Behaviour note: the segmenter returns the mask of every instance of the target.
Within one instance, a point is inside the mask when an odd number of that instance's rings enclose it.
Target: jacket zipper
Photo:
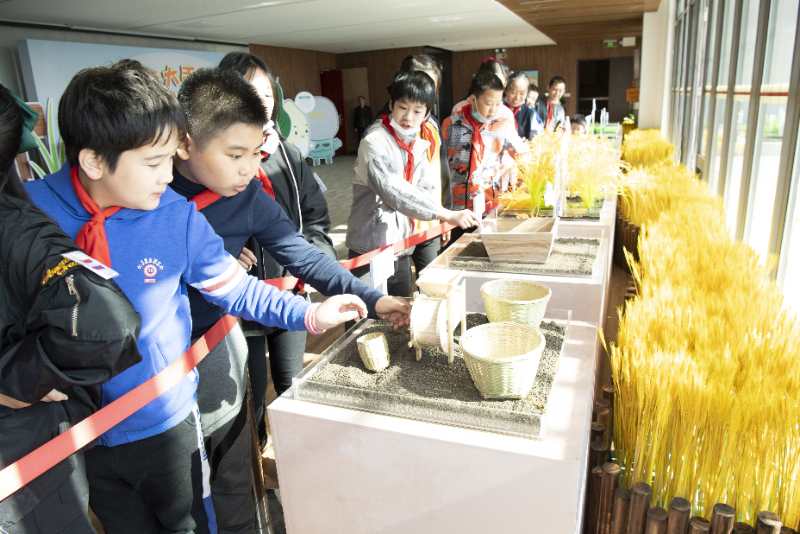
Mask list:
[[[69,294],[75,297],[76,302],[72,309],[71,318],[72,334],[73,338],[78,336],[77,328],[79,307],[81,303],[81,297],[74,283],[74,275],[69,275],[65,278]]]

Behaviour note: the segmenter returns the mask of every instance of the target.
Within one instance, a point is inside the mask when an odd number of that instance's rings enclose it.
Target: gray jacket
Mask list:
[[[414,170],[411,184],[404,179],[405,154],[380,122],[374,122],[360,143],[353,181],[353,200],[346,238],[346,246],[355,252],[364,253],[386,244],[393,243],[410,236],[413,232],[412,218],[425,221],[434,220],[441,205],[439,201],[440,174],[438,153],[430,162],[427,153],[429,142],[417,136],[413,147],[414,161]],[[413,249],[409,249],[398,255],[408,255]]]

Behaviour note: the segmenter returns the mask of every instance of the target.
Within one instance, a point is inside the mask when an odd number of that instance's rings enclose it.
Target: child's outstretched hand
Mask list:
[[[450,213],[446,213],[445,221],[463,229],[467,229],[478,226],[479,223],[473,212],[467,209],[458,211],[446,210]]]
[[[331,296],[320,304],[313,304],[308,310],[306,314],[306,326],[310,333],[319,333],[333,327],[348,321],[358,320],[367,316],[367,309],[366,305],[359,297],[349,294]]]
[[[409,301],[398,297],[388,296],[383,296],[377,302],[375,306],[376,313],[380,319],[391,322],[394,328],[398,329],[409,325],[409,318],[411,306]]]

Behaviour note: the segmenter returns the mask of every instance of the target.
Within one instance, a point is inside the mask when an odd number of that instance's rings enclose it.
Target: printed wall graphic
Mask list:
[[[276,124],[279,131],[288,141],[296,145],[304,156],[312,159],[313,166],[319,165],[323,162],[331,165],[336,151],[342,147],[342,141],[335,136],[339,129],[340,117],[336,107],[330,99],[304,91],[298,93],[294,99],[283,98],[283,112],[277,116]]]
[[[198,68],[215,67],[223,57],[223,53],[192,50],[157,48],[29,39],[19,42],[18,49],[26,96],[29,101],[45,102],[51,98],[56,104],[73,75],[82,69],[95,66],[109,65],[118,60],[126,58],[138,60],[145,66],[157,72],[161,78],[163,84],[172,91],[177,92],[183,80]]]

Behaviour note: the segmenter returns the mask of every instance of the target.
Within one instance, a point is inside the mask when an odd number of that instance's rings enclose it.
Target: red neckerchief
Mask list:
[[[210,205],[222,198],[219,194],[207,189],[193,196],[190,201],[195,203],[197,210],[201,211]],[[267,195],[274,199],[275,197],[274,189],[270,180],[263,169],[259,166],[256,177],[261,182],[262,188]]]
[[[111,267],[110,253],[105,226],[106,219],[119,211],[122,207],[114,206],[101,210],[85,189],[79,178],[78,166],[71,168],[71,182],[79,201],[86,211],[91,215],[91,219],[79,230],[75,238],[76,245],[89,255],[107,266]]]
[[[388,114],[383,114],[381,120],[384,127],[393,138],[400,149],[405,152],[407,156],[404,168],[404,178],[408,183],[412,183],[413,179],[414,161],[413,148],[415,140],[412,140],[410,144],[403,141],[392,126],[391,121]]]
[[[548,128],[552,122],[554,113],[554,106],[552,102],[548,100],[547,103],[547,117],[545,123],[545,124]]]

